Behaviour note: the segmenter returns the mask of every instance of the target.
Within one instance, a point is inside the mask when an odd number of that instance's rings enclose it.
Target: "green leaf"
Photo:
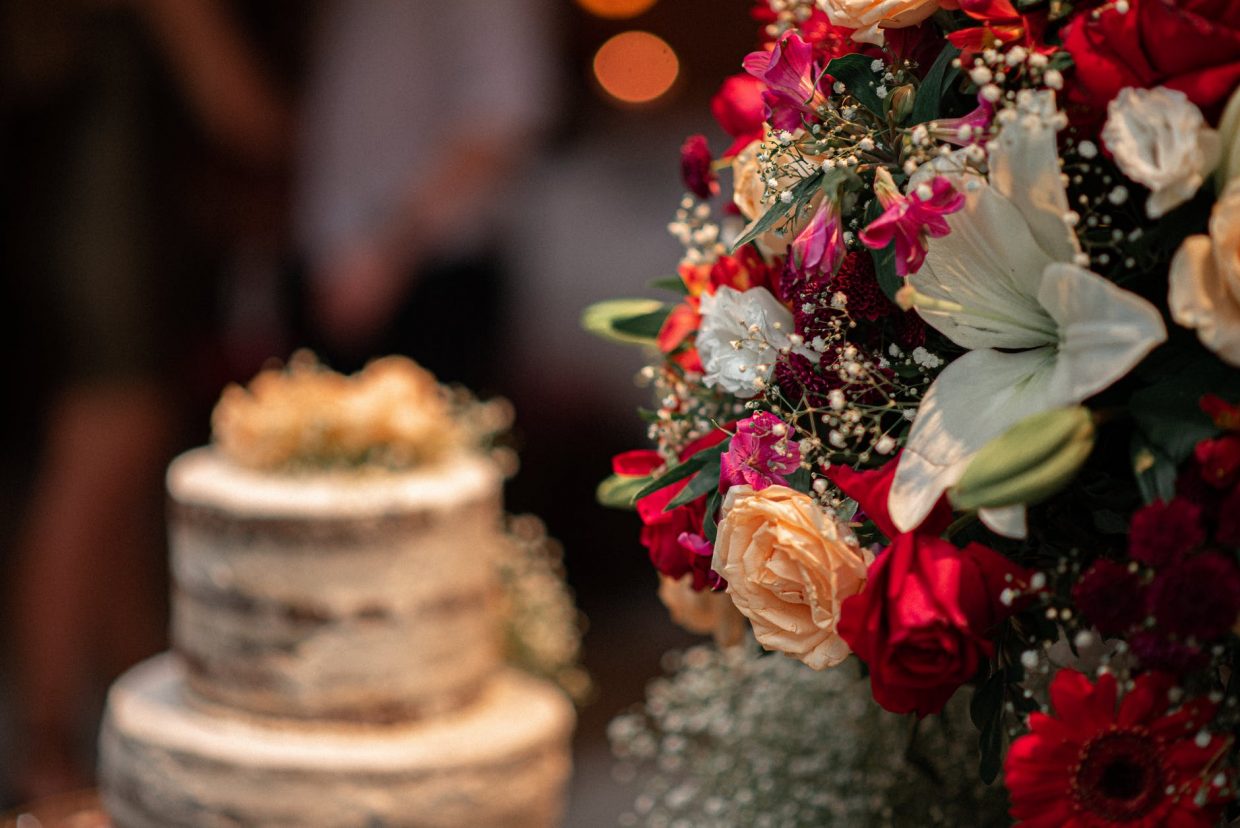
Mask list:
[[[960,52],[953,44],[947,43],[930,68],[917,91],[912,114],[912,123],[924,123],[933,119],[939,115],[941,99],[944,91],[953,81],[960,71],[951,66],[951,62]]]
[[[800,208],[811,196],[822,179],[822,172],[818,171],[803,179],[791,189],[792,199],[786,204],[778,200],[761,216],[750,224],[732,246],[732,253],[738,250],[743,246],[774,228],[777,223],[791,212]]]
[[[897,292],[903,286],[904,280],[897,274],[895,266],[895,245],[894,239],[884,249],[870,249],[870,253],[875,266],[877,282],[880,288],[893,303]],[[880,203],[876,197],[870,203],[865,212],[865,224],[867,225],[876,219],[883,211]]]
[[[689,503],[701,496],[718,489],[720,476],[720,462],[718,458],[713,458],[705,463],[703,467],[689,482],[667,505],[664,509],[665,512]]]
[[[722,499],[722,494],[717,489],[707,498],[703,529],[704,537],[713,545],[717,539],[718,525],[716,518]]]
[[[970,705],[970,714],[973,722],[979,729],[979,747],[980,751],[979,776],[985,784],[991,784],[997,777],[1000,769],[1003,743],[1003,700],[1006,676],[1001,670],[993,673],[975,690]]]
[[[637,476],[613,474],[599,483],[596,492],[596,500],[600,505],[610,508],[629,510],[634,508],[636,493],[646,486],[652,479],[648,476]]]
[[[829,62],[826,71],[834,80],[843,84],[849,93],[871,112],[881,118],[883,117],[883,103],[876,93],[877,76],[870,67],[874,59],[860,54],[855,53],[837,58]]]
[[[679,276],[655,279],[649,282],[648,286],[655,289],[667,290],[681,296],[688,295],[689,291],[684,282]]]
[[[671,311],[671,306],[662,306],[658,310],[636,316],[617,319],[612,324],[613,330],[621,334],[652,342],[656,340],[661,329]]]
[[[669,485],[685,478],[702,469],[709,460],[719,457],[727,448],[728,440],[702,450],[658,476],[636,493],[635,500],[643,498]]]
[[[653,338],[624,332],[616,326],[623,321],[652,315],[665,307],[664,303],[650,299],[631,299],[608,300],[592,304],[584,310],[581,319],[582,326],[588,332],[609,340],[630,344],[653,344]]]

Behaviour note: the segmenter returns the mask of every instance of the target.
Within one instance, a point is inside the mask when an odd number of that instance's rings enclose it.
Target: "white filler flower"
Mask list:
[[[1157,218],[1192,198],[1219,161],[1221,146],[1219,134],[1208,127],[1201,112],[1182,92],[1162,87],[1141,89],[1125,88],[1108,105],[1108,118],[1101,136],[1123,174],[1152,190],[1145,207],[1149,218]]]
[[[929,324],[969,351],[950,364],[936,379],[921,404],[896,473],[888,503],[893,521],[904,532],[919,525],[945,490],[954,485],[978,450],[1024,417],[1081,401],[1121,378],[1167,336],[1161,316],[1152,304],[1075,263],[1080,249],[1066,222],[1069,210],[1056,152],[1056,111],[1053,92],[1021,93],[1017,109],[1009,111],[990,157],[989,183],[967,194],[965,208],[947,217],[952,233],[930,242],[924,267],[909,278],[902,296]],[[1025,533],[1024,506],[982,510],[981,519],[998,533],[1019,538]]]
[[[727,286],[720,286],[713,295],[704,295],[701,300],[702,321],[697,337],[697,346],[704,369],[704,383],[742,398],[753,397],[769,380],[781,350],[792,348],[791,334],[795,331],[793,315],[765,288],[757,287],[741,292]],[[798,347],[797,352],[815,360],[813,353]]]

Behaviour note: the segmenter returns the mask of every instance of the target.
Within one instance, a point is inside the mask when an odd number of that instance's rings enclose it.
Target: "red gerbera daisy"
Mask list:
[[[1231,786],[1215,784],[1229,740],[1204,730],[1216,707],[1204,699],[1189,701],[1172,712],[1168,693],[1174,680],[1162,674],[1141,675],[1116,709],[1117,685],[1114,676],[1104,673],[1094,685],[1080,672],[1063,669],[1054,678],[1050,690],[1056,716],[1033,712],[1029,719],[1030,733],[1014,741],[1006,762],[1006,783],[1011,795],[1011,815],[1027,828],[1111,828],[1115,826],[1205,828],[1215,825]]]

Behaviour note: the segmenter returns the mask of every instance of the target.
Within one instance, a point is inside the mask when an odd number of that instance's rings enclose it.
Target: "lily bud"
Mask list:
[[[911,115],[914,107],[915,99],[915,88],[910,84],[903,84],[892,91],[889,97],[889,114],[894,123],[901,123]]]
[[[984,446],[971,461],[957,484],[948,494],[952,504],[959,510],[972,510],[1034,503],[1045,499],[1063,488],[1073,478],[1090,454],[1094,445],[1095,429],[1091,412],[1082,405],[1046,411],[1026,418]]]

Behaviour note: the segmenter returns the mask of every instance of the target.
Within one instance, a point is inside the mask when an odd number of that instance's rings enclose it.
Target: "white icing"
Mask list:
[[[125,825],[391,825],[549,826],[555,824],[569,768],[569,740],[574,716],[571,705],[555,688],[509,670],[497,674],[478,703],[454,715],[405,726],[354,729],[295,723],[275,727],[195,709],[183,701],[183,669],[174,656],[161,655],[130,670],[112,689],[102,736],[102,777],[105,801],[113,815],[127,815]]]
[[[171,463],[167,476],[168,489],[173,498],[183,503],[220,509],[240,516],[267,517],[355,518],[416,510],[443,509],[497,490],[501,474],[489,460],[474,454],[456,454],[433,466],[405,471],[371,468],[280,473],[239,467],[209,447],[186,452]]]

